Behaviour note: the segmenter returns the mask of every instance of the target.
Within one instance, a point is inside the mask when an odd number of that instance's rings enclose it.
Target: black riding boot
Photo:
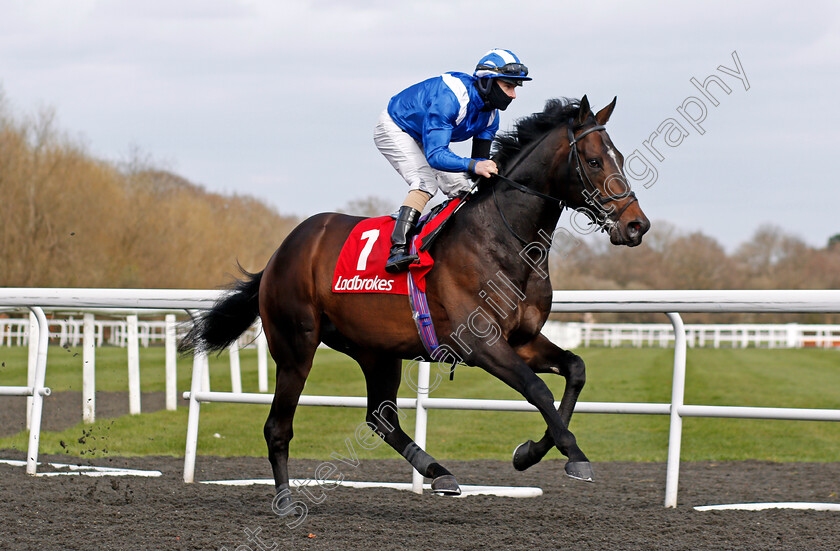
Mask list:
[[[417,260],[419,256],[409,254],[410,246],[410,238],[413,234],[420,215],[420,211],[408,206],[401,206],[398,215],[391,238],[392,244],[390,251],[390,255],[385,267],[386,272],[391,273],[398,273],[407,269],[409,265]]]

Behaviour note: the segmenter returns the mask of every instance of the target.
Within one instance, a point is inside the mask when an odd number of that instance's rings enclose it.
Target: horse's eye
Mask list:
[[[599,161],[596,159],[591,159],[587,160],[588,165],[592,168],[598,168],[600,165]]]

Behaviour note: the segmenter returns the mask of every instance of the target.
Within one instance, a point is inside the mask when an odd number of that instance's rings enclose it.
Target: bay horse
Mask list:
[[[564,469],[571,478],[592,481],[592,467],[567,426],[586,378],[583,359],[553,344],[539,332],[549,315],[552,298],[545,238],[553,233],[564,205],[582,211],[609,233],[611,244],[637,246],[650,225],[622,174],[623,158],[604,130],[617,99],[593,115],[585,95],[580,101],[564,99],[549,100],[544,111],[519,120],[511,133],[498,137],[494,156],[503,175],[481,183],[439,234],[433,246],[435,265],[425,278],[430,313],[441,347],[459,352],[458,361],[484,369],[513,388],[540,411],[548,428],[538,443],[530,440],[515,449],[513,466],[521,471],[537,463],[555,445],[568,459]],[[245,275],[213,308],[196,317],[179,350],[223,351],[260,316],[276,370],[276,388],[264,432],[281,512],[291,505],[287,464],[293,417],[319,342],[347,354],[361,365],[367,384],[367,425],[431,481],[434,493],[459,495],[459,484],[450,472],[417,445],[400,427],[396,401],[403,359],[430,359],[421,341],[406,296],[390,294],[333,293],[331,287],[339,253],[350,232],[362,218],[334,213],[314,214],[295,228],[278,248],[262,272]],[[554,396],[537,373],[561,374],[567,380],[559,409],[553,409]],[[530,255],[541,242],[544,254]],[[507,291],[496,282],[503,276]]]

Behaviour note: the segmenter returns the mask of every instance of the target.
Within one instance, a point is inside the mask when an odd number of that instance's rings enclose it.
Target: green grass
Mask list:
[[[45,384],[55,392],[70,390],[81,391],[83,363],[81,347],[62,348],[57,346],[51,346],[48,353],[48,364]],[[127,348],[105,347],[96,349],[96,390],[128,392],[127,362]],[[141,348],[139,349],[141,387],[143,392],[165,391],[165,352],[163,347]],[[0,379],[3,385],[26,385],[28,352],[25,347],[0,347]],[[214,382],[214,390],[230,390],[229,359],[226,352],[222,357],[210,357],[211,376]],[[257,390],[256,351],[252,349],[240,350],[243,389]],[[189,390],[192,364],[192,357],[179,357],[177,363],[177,386],[180,392]]]
[[[840,354],[832,350],[689,349],[685,403],[691,404],[830,408],[840,408]],[[840,423],[688,418],[684,420],[682,455],[683,460],[724,460],[757,459],[780,461],[837,461],[840,456]],[[174,412],[166,411],[101,420],[93,425],[80,424],[58,433],[42,433],[41,452],[77,455],[158,455],[183,455],[187,418],[185,406]],[[539,414],[430,410],[427,448],[431,454],[444,459],[509,459],[512,449],[527,438],[539,439],[546,428]],[[669,402],[673,352],[668,349],[621,349],[591,348],[578,351],[587,362],[587,382],[581,401]],[[582,448],[592,460],[664,461],[667,454],[668,418],[664,416],[580,414],[575,416],[571,426]],[[333,452],[347,453],[345,439],[350,438],[360,458],[394,458],[398,455],[385,444],[368,451],[355,443],[355,430],[364,420],[363,409],[301,407],[296,414],[292,456],[302,458],[327,458]],[[199,454],[229,456],[266,454],[261,430],[269,406],[225,404],[202,404],[199,439]],[[304,393],[308,394],[365,395],[364,379],[358,366],[348,358],[331,350],[319,351]],[[459,366],[452,383],[445,376],[432,396],[443,397],[519,399],[519,395],[479,369]],[[52,347],[49,354],[47,384],[55,391],[81,389],[81,360],[76,350]],[[98,390],[126,391],[125,349],[97,348],[97,386]],[[26,349],[0,347],[0,385],[25,384]],[[141,383],[144,391],[163,391],[163,349],[141,349]],[[224,356],[211,360],[211,388],[230,391],[228,357]],[[257,384],[255,352],[247,350],[241,352],[244,392],[255,392]],[[179,360],[178,392],[189,389],[191,360]],[[27,432],[0,440],[0,448],[26,449]],[[554,376],[543,377],[558,398],[562,392],[564,379]],[[402,423],[409,435],[413,432],[414,411],[408,410]],[[412,393],[404,383],[399,395],[409,397]]]

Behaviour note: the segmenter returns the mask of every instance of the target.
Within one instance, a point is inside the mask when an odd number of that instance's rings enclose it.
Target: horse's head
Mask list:
[[[624,157],[613,144],[604,126],[609,119],[616,104],[616,99],[595,114],[591,112],[588,100],[585,95],[580,102],[578,113],[570,118],[553,164],[562,174],[556,174],[558,180],[566,180],[564,198],[567,205],[588,215],[590,219],[609,233],[611,243],[617,245],[638,246],[650,225],[627,181],[623,169]]]
[[[605,126],[616,104],[616,99],[596,114],[591,112],[588,100],[585,95],[580,102],[561,99],[549,100],[543,112],[517,120],[514,131],[497,136],[494,160],[504,169],[499,178],[513,188],[540,197],[544,204],[552,205],[555,224],[562,209],[556,208],[558,203],[582,212],[609,234],[614,245],[638,246],[650,225],[624,175],[622,154],[613,145],[606,131]],[[520,242],[528,242],[516,235]]]

